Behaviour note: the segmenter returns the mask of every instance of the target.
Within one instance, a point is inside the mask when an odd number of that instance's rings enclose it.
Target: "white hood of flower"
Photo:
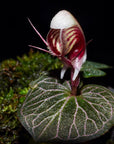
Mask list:
[[[71,27],[75,25],[79,25],[79,24],[72,14],[69,12],[65,10],[62,10],[58,12],[53,18],[50,25],[50,28],[55,29],[62,29]]]

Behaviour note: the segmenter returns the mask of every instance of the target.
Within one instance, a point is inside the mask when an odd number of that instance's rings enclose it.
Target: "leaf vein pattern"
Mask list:
[[[107,123],[112,119],[112,115],[113,111],[110,99],[113,98],[113,93],[112,95],[110,91],[109,93],[109,99],[107,95],[102,95],[107,92],[108,93],[105,88],[92,85],[93,86],[88,86],[82,89],[82,93],[79,97],[74,97],[74,102],[70,94],[70,90],[71,88],[69,82],[67,81],[64,85],[58,84],[57,80],[55,80],[50,78],[46,78],[39,81],[37,81],[37,87],[33,87],[29,92],[20,110],[20,114],[24,122],[22,123],[25,123],[29,130],[28,129],[29,132],[32,128],[32,132],[33,136],[36,136],[36,130],[41,132],[37,135],[37,139],[41,139],[45,135],[47,131],[54,122],[56,118],[56,120],[55,131],[52,137],[47,140],[54,139],[59,139],[64,140],[64,139],[60,134],[61,129],[60,126],[62,123],[63,118],[64,120],[64,114],[69,115],[72,117],[67,120],[71,119],[68,129],[68,134],[65,138],[67,139],[65,140],[75,140],[82,137],[95,136],[100,130],[101,132],[104,128],[106,123]],[[70,102],[74,103],[73,104],[73,111],[72,109],[72,105],[70,109],[72,113],[74,115],[67,114],[71,112],[67,111]],[[78,118],[83,118],[83,122],[81,125],[80,119]],[[82,130],[83,128],[83,132],[82,132],[79,127],[80,125]],[[92,131],[91,125],[95,129]],[[64,130],[63,130],[64,133],[66,131]],[[28,121],[30,120],[31,122]],[[75,133],[76,135],[73,134]]]

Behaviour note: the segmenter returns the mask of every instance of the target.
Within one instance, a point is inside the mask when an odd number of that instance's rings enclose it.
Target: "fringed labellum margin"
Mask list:
[[[49,51],[35,46],[30,46],[44,51],[49,53],[52,55],[56,56],[62,61],[64,65],[62,70],[61,71],[61,78],[62,80],[66,71],[70,66],[71,70],[71,82],[72,92],[70,92],[74,95],[76,95],[76,90],[79,83],[79,80],[78,75],[82,65],[86,60],[86,44],[84,34],[81,27],[77,21],[72,15],[72,14],[65,10],[61,10],[63,11],[59,11],[53,18],[51,22],[50,27],[51,28],[47,36],[47,41],[44,40],[44,39],[36,29],[33,25],[29,19],[29,21],[32,26],[37,33],[46,45],[48,47]]]

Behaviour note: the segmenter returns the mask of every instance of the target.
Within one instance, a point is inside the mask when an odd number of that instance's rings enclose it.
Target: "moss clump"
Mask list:
[[[28,55],[24,55],[23,57],[17,57],[17,60],[12,59],[3,61],[0,65],[0,142],[1,144],[5,144],[22,143],[21,138],[26,143],[28,143],[28,141],[24,140],[26,136],[27,138],[28,133],[26,133],[19,122],[17,116],[17,111],[18,107],[24,100],[29,88],[29,83],[39,77],[40,73],[45,70],[46,71],[48,71],[60,68],[62,65],[60,61],[57,58],[55,59],[49,55],[37,52],[35,53],[31,50]],[[22,134],[23,132],[21,131],[24,131],[24,134],[22,135],[20,134],[20,130]]]

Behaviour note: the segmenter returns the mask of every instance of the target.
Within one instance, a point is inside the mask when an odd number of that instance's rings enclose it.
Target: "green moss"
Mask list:
[[[32,51],[30,51],[28,55],[24,55],[23,57],[17,57],[17,60],[12,59],[3,61],[0,65],[0,140],[1,144],[23,143],[19,141],[21,140],[19,139],[26,139],[24,138],[27,137],[28,133],[24,131],[24,130],[19,122],[18,118],[17,117],[17,112],[18,106],[22,104],[28,91],[29,87],[29,83],[39,77],[40,73],[45,70],[46,71],[57,69],[61,67],[62,65],[60,61],[58,59],[51,56],[50,55],[37,52],[35,53]],[[21,138],[20,137],[20,131],[26,133],[22,136],[21,134]],[[28,143],[27,140],[26,143]]]

